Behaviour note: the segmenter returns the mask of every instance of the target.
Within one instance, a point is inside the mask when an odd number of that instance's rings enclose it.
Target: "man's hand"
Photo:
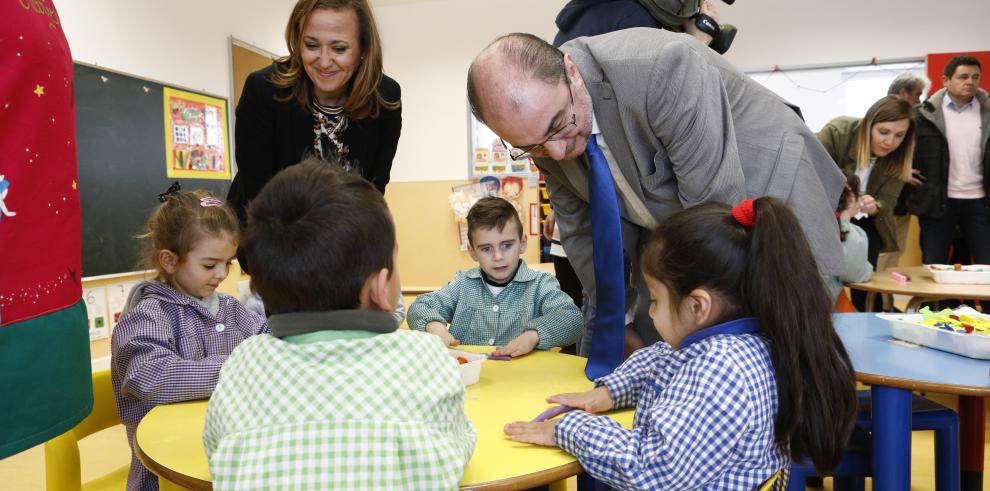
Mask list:
[[[425,327],[426,332],[433,334],[441,338],[448,347],[460,345],[460,341],[452,336],[444,323],[434,321],[427,324]]]
[[[509,342],[506,346],[498,348],[491,354],[497,356],[509,356],[516,357],[524,355],[532,351],[537,345],[539,341],[539,336],[536,330],[526,330],[521,335]]]
[[[547,215],[545,219],[543,224],[543,228],[542,232],[544,237],[548,240],[553,240],[553,232],[555,225],[555,217],[552,209]]]
[[[693,18],[686,20],[682,27],[686,33],[697,39],[705,45],[709,45],[713,40],[712,36],[698,29]],[[717,23],[719,23],[719,16],[713,4],[708,0],[701,0],[699,13],[707,15],[713,19]]]
[[[587,392],[557,394],[547,398],[547,402],[565,405],[580,409],[590,413],[598,413],[610,410],[614,407],[614,402],[607,387],[603,385]]]

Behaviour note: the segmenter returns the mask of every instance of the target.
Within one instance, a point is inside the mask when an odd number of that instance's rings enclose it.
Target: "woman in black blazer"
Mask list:
[[[235,132],[237,172],[227,197],[244,223],[246,205],[277,172],[312,155],[331,161],[336,161],[362,175],[384,193],[401,130],[400,88],[397,82],[383,74],[381,45],[374,19],[366,0],[299,0],[293,9],[286,30],[286,39],[289,55],[276,61],[270,66],[249,75],[236,110]],[[247,266],[243,256],[239,255],[242,268]]]

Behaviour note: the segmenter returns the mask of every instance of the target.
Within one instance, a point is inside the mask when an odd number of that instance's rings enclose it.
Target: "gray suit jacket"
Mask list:
[[[614,159],[636,194],[658,221],[675,210],[710,201],[735,204],[744,199],[771,195],[788,203],[802,224],[821,271],[826,274],[839,274],[842,266],[842,250],[834,213],[845,179],[816,136],[781,98],[758,84],[692,37],[657,29],[636,28],[570,41],[560,48],[573,57],[590,92],[595,118]],[[588,205],[587,164],[583,158],[564,162],[541,158],[536,162],[545,174],[565,250],[591,299],[595,299],[590,212]],[[640,271],[637,252],[642,228],[622,203],[624,245],[633,261],[633,271]]]

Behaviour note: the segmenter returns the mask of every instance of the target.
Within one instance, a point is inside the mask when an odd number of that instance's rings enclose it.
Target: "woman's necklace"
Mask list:
[[[343,106],[337,106],[323,105],[314,97],[312,101],[314,120],[314,149],[319,157],[325,160],[337,159],[342,166],[349,169],[350,163],[348,158],[349,148],[343,140],[343,133],[348,127],[348,118],[343,112]]]

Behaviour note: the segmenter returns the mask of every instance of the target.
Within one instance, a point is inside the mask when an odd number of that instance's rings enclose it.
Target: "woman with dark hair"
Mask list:
[[[384,193],[401,130],[400,86],[397,82],[383,74],[381,43],[372,11],[366,0],[299,0],[291,12],[285,35],[289,55],[277,60],[270,66],[249,75],[236,110],[235,138],[238,170],[227,198],[244,224],[245,206],[277,172],[312,155],[325,160],[335,160],[373,183],[380,192]],[[242,267],[246,267],[243,255],[239,255]]]
[[[872,105],[863,119],[848,117],[838,117],[827,123],[818,135],[820,141],[841,169],[855,173],[860,181],[859,192],[861,213],[851,221],[864,230],[868,238],[868,261],[876,268],[878,257],[881,252],[893,252],[898,250],[895,226],[894,209],[904,184],[910,180],[911,175],[915,128],[914,111],[910,103],[893,96],[885,96]],[[865,292],[853,291],[853,302],[861,311],[865,305]]]

